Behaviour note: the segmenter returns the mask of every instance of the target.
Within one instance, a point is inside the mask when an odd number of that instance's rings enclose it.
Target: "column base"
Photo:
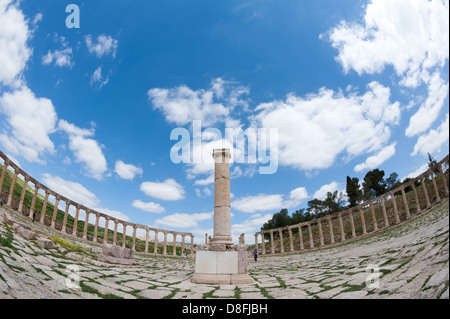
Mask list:
[[[230,284],[250,284],[254,282],[253,278],[246,274],[215,274],[195,273],[191,279],[191,283],[202,284],[221,284],[225,285]]]

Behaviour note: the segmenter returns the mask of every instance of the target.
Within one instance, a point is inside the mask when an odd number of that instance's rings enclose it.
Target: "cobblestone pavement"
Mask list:
[[[447,200],[436,208],[401,225],[369,237],[329,248],[297,254],[273,256],[261,256],[256,263],[249,257],[249,273],[255,280],[254,284],[217,286],[190,283],[195,261],[191,258],[134,255],[138,264],[131,266],[116,266],[95,261],[94,255],[100,251],[100,246],[89,245],[85,242],[72,242],[88,251],[92,249],[92,255],[82,253],[63,245],[53,249],[43,249],[37,244],[37,240],[29,241],[17,234],[3,223],[3,213],[6,208],[0,209],[0,233],[4,243],[10,233],[10,244],[0,244],[0,298],[149,298],[153,299],[170,298],[228,298],[251,299],[278,298],[443,298],[449,299],[449,208]],[[7,210],[15,218],[23,218]],[[56,232],[52,236],[63,236]],[[33,225],[34,229],[43,226]],[[43,228],[39,231],[51,231]],[[67,242],[71,237],[64,237]]]

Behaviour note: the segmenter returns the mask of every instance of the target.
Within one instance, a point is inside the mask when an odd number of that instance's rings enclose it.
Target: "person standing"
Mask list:
[[[256,263],[257,260],[258,252],[256,248],[253,253],[254,255],[254,260]]]

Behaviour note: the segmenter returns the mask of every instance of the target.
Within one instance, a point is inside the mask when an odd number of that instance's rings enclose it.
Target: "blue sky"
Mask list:
[[[216,127],[225,137],[225,128],[278,129],[278,147],[271,152],[279,157],[275,174],[259,174],[260,164],[237,163],[231,164],[232,226],[234,241],[243,231],[248,241],[253,242],[253,233],[282,208],[288,208],[290,213],[307,206],[308,200],[326,195],[326,191],[345,190],[346,175],[362,179],[369,170],[379,168],[389,174],[396,171],[401,178],[420,173],[427,166],[427,151],[439,160],[449,152],[448,112],[449,54],[449,2],[440,0],[304,1],[26,1],[0,0],[0,149],[17,162],[25,171],[55,190],[88,206],[128,221],[160,228],[190,232],[201,242],[205,232],[212,233],[214,190],[211,178],[211,163],[173,163],[169,153],[178,141],[170,140],[172,129],[183,128],[193,134],[193,121],[201,121],[203,130]],[[69,3],[79,5],[81,27],[68,29],[66,7]],[[218,135],[203,134],[202,149],[223,144]]]

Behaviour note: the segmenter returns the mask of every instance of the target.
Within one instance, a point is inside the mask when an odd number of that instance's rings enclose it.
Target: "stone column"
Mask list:
[[[167,231],[164,231],[164,238],[163,251],[163,255],[167,255]]]
[[[262,254],[266,254],[265,245],[265,236],[264,238],[265,233],[261,232],[262,240]]]
[[[407,198],[405,192],[404,187],[402,187],[401,190],[403,201],[405,207],[406,215],[406,219],[410,219],[411,217],[408,204]]]
[[[258,243],[258,233],[255,233],[254,238],[255,236],[255,249],[258,250],[259,250]]]
[[[363,231],[363,235],[367,234],[366,224],[365,221],[364,212],[362,208],[360,207],[359,209],[361,222]]]
[[[172,255],[175,256],[176,256],[176,241],[177,233],[173,233],[173,251]]]
[[[185,234],[182,234],[181,237],[182,237],[181,248],[181,255],[184,256],[185,246]]]
[[[87,241],[87,234],[89,219],[90,210],[89,209],[87,210],[86,211],[85,221],[83,235],[83,239],[86,239]]]
[[[378,226],[376,217],[375,212],[374,205],[375,207],[375,205],[373,200],[370,204],[370,209],[371,213],[372,221],[374,227],[373,232],[378,231]]]
[[[391,198],[393,205],[394,209],[395,221],[396,224],[400,223],[399,215],[396,201],[394,192],[390,192]]]
[[[436,181],[434,176],[434,172],[432,170],[430,174],[432,178],[432,181],[434,189],[436,195],[436,199],[438,203],[442,201],[441,200],[438,189]]]
[[[48,200],[49,194],[46,190],[45,192],[45,196],[43,204],[42,209],[40,220],[41,223],[44,224],[46,212]]]
[[[68,216],[68,214],[70,206],[70,201],[66,201],[66,205],[65,212],[64,216],[62,230],[61,230],[65,235],[66,231],[66,228]]]
[[[126,230],[127,224],[125,223],[123,223],[123,227],[122,242],[122,247],[124,247],[125,249],[126,245]]]
[[[340,213],[339,211],[338,216],[339,224],[340,228],[341,238],[341,242],[344,242],[346,238],[345,239],[345,235],[343,223],[341,211]]]
[[[109,224],[109,220],[110,220],[108,216],[106,217],[105,218],[104,234],[103,239],[103,244],[108,244],[108,236]]]
[[[423,191],[425,196],[427,208],[430,208],[431,206],[430,200],[427,189],[426,185],[426,181],[425,176],[422,176],[421,180],[422,186]]]
[[[333,227],[331,219],[331,217],[328,217],[329,230],[330,234],[330,243],[333,244],[335,243],[334,236]]]
[[[232,246],[233,244],[231,233],[230,186],[229,159],[232,157],[229,149],[213,149],[213,156],[215,163],[215,174],[214,197],[214,228],[211,249],[214,250],[223,251]]]
[[[35,206],[37,198],[37,196],[39,189],[39,185],[38,187],[35,183],[35,188],[32,201],[30,210],[29,217],[31,219],[33,218],[33,214],[35,210]],[[1,187],[0,189],[1,191]]]
[[[349,213],[349,217],[351,226],[352,234],[352,238],[355,238],[356,236],[356,232],[354,223],[353,214],[353,213],[350,209]]]
[[[310,248],[314,248],[313,236],[311,226],[309,221],[307,225],[308,227],[309,232]]]
[[[271,250],[271,254],[274,254],[274,241],[273,234],[273,230],[271,230],[270,233],[270,238]]]
[[[293,238],[292,228],[290,227],[288,228],[289,234],[290,250],[290,252],[293,252],[294,251]]]
[[[56,220],[58,208],[60,199],[59,196],[56,196],[56,200],[54,206],[53,214],[52,216],[51,227],[55,229],[56,227]]]
[[[155,230],[155,234],[154,245],[154,254],[157,254],[158,236],[158,231]]]
[[[384,218],[385,228],[389,227],[389,223],[387,213],[385,204],[385,200],[386,200],[384,196],[381,201],[383,216]]]
[[[77,234],[78,221],[80,208],[81,207],[77,206],[75,215],[75,219],[73,228],[72,235],[74,235],[76,238]]]
[[[300,250],[304,250],[303,236],[302,231],[302,225],[299,225],[298,228],[299,234]]]
[[[150,229],[146,228],[146,235],[145,248],[145,252],[148,253],[149,236],[149,230]]]
[[[116,245],[117,241],[117,235],[118,225],[118,221],[116,220],[114,220],[115,225],[114,226],[113,242],[113,245]]]
[[[445,195],[448,196],[449,196],[449,190],[447,184],[447,183],[444,172],[442,166],[442,164],[440,164],[439,167],[439,171],[440,171],[443,184],[445,192]],[[1,186],[0,189],[1,191]]]
[[[280,230],[278,230],[280,242],[280,253],[284,253],[284,245],[283,232],[280,228]]]
[[[416,211],[416,213],[420,213],[421,211],[420,204],[418,196],[416,187],[415,186],[415,182],[413,182],[412,185],[413,190],[415,199]]]
[[[27,187],[28,183],[28,180],[25,176],[24,181],[21,194],[18,210],[21,214],[25,197]]]
[[[132,251],[136,251],[135,247],[136,245],[136,232],[137,226],[135,225],[133,225],[132,243]]]
[[[209,234],[205,233],[205,245],[206,245],[210,244],[208,242],[208,235]]]
[[[193,256],[194,252],[194,236],[192,235],[190,235],[191,240],[190,245],[191,249],[190,250],[190,256]]]
[[[96,242],[97,242],[98,234],[98,227],[100,215],[101,214],[95,213],[96,215],[96,220],[94,228],[94,236],[93,241]]]
[[[17,180],[18,174],[17,170],[15,170],[15,172],[13,180],[11,184],[11,185],[8,198],[7,205],[10,206],[12,202],[13,196],[13,194],[15,186]]]
[[[6,175],[8,164],[5,162],[3,167],[0,179],[0,195],[2,190],[4,180]]]
[[[319,219],[318,218],[317,223],[319,231],[320,246],[323,246],[324,244],[324,240],[322,226],[322,221],[323,220]]]

